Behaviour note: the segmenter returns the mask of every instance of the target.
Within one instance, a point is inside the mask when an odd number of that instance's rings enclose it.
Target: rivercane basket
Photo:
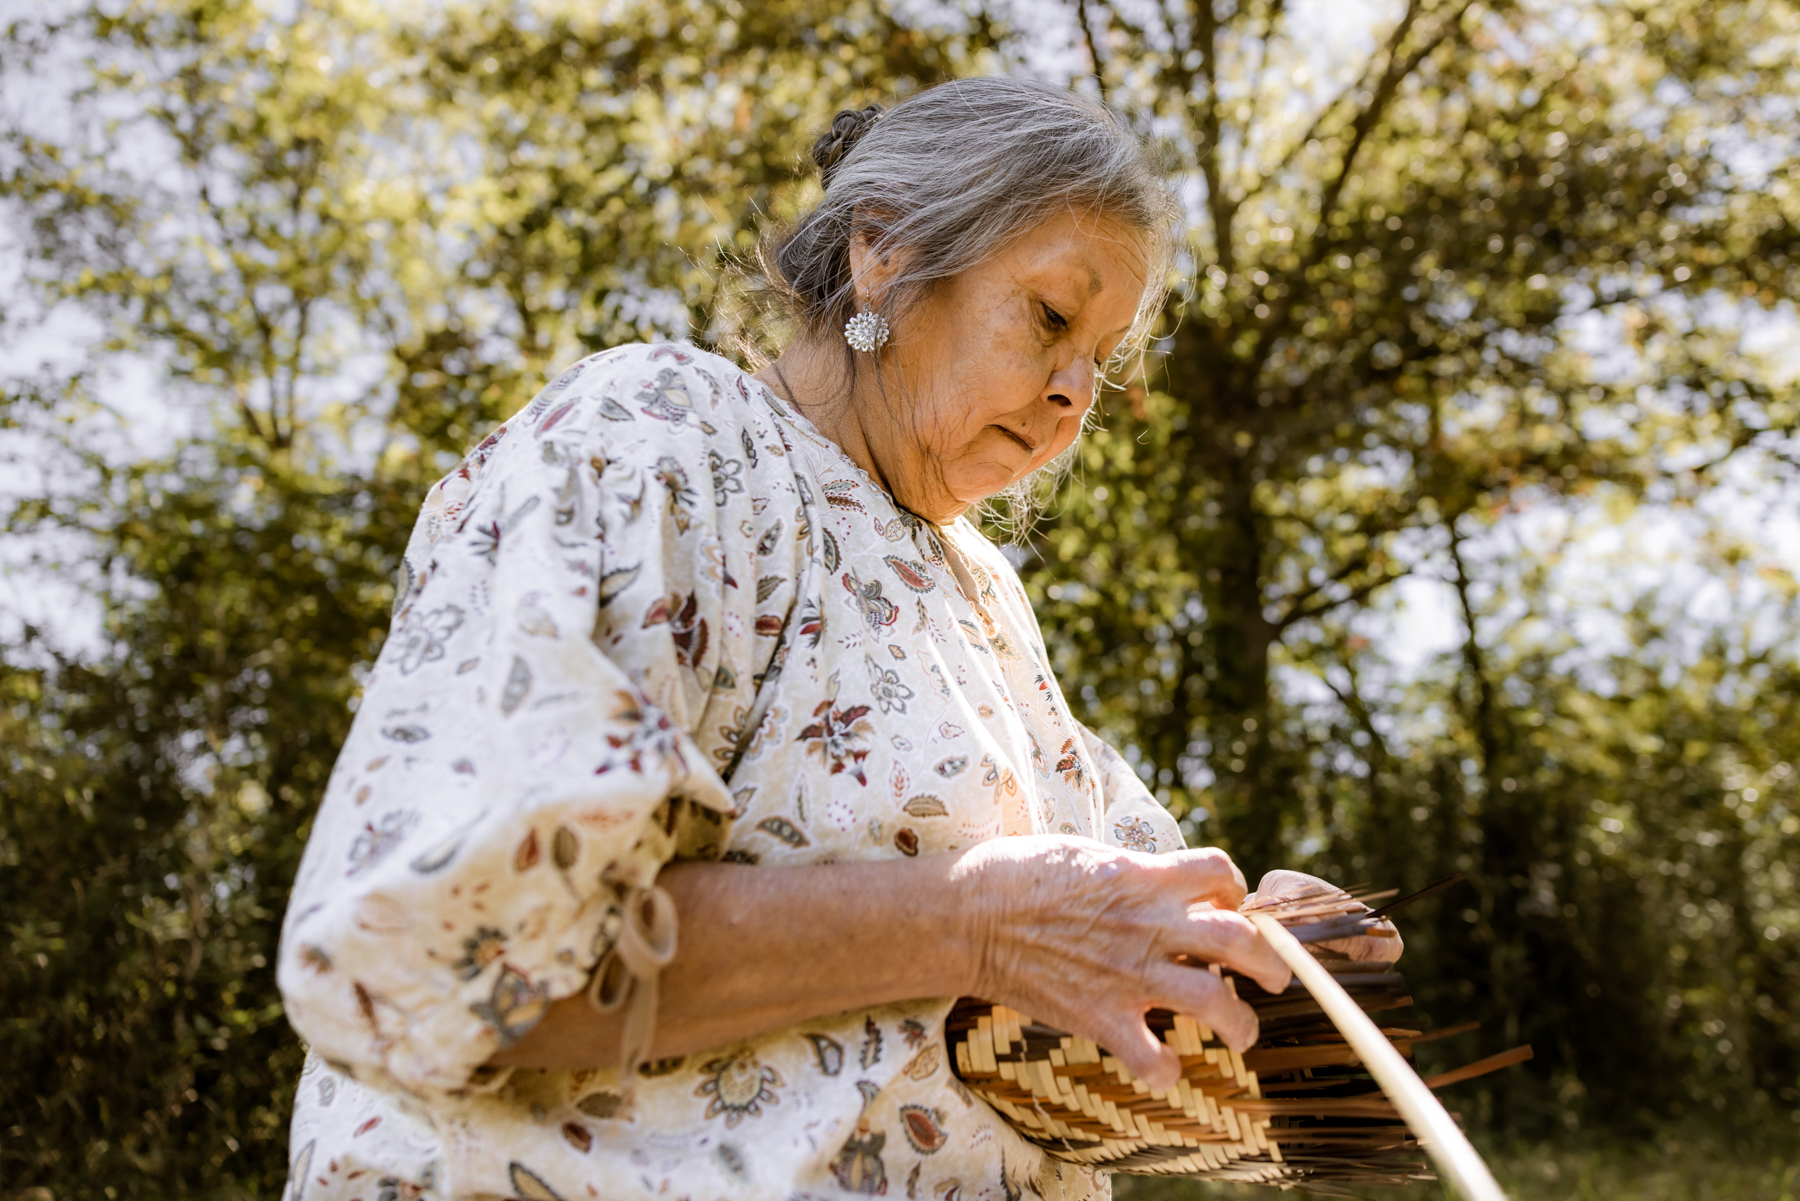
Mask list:
[[[1133,1174],[1176,1175],[1348,1195],[1343,1186],[1399,1184],[1435,1178],[1417,1139],[1298,977],[1280,994],[1265,993],[1252,979],[1211,966],[1260,1017],[1260,1040],[1242,1055],[1223,1044],[1209,1028],[1188,1017],[1152,1010],[1147,1025],[1180,1055],[1184,1076],[1174,1089],[1153,1093],[1102,1047],[1006,1008],[967,998],[957,1003],[946,1023],[956,1071],[969,1088],[993,1105],[1021,1134],[1060,1159]],[[1402,977],[1390,964],[1356,962],[1317,944],[1373,930],[1375,919],[1406,901],[1371,914],[1364,903],[1390,894],[1325,899],[1300,898],[1258,907],[1293,933],[1367,1014],[1411,1006]],[[1531,1058],[1530,1047],[1520,1047],[1425,1081],[1433,1090]],[[1475,1023],[1427,1031],[1379,1024],[1383,1035],[1410,1063],[1415,1045],[1474,1029]]]

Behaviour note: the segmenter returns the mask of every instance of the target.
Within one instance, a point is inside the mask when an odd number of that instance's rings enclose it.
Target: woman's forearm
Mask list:
[[[665,868],[657,882],[671,894],[678,916],[677,954],[661,974],[652,1056],[680,1055],[779,1029],[822,1015],[905,999],[958,995],[973,990],[981,969],[980,914],[954,853],[906,859],[803,867],[753,867],[722,863],[688,863]],[[624,1020],[622,1011],[600,1013],[581,994],[557,1001],[537,1027],[489,1060],[497,1066],[562,1069],[609,1067],[619,1062]]]
[[[977,995],[1104,1045],[1152,1088],[1172,1087],[1179,1075],[1179,1058],[1145,1026],[1145,1012],[1159,1007],[1194,1016],[1240,1051],[1256,1040],[1256,1016],[1206,964],[1227,964],[1277,993],[1289,982],[1288,970],[1236,907],[1246,894],[1242,874],[1223,852],[1211,848],[1154,855],[1112,848],[1078,837],[1040,835],[992,839],[960,852],[906,859],[786,868],[691,863],[665,869],[658,881],[673,897],[679,923],[677,952],[662,974],[652,1057],[682,1055],[844,1011],[915,998]],[[559,1000],[531,1032],[489,1060],[495,1065],[572,1069],[613,1066],[619,1063],[624,1024],[621,1013],[600,1014],[583,995]]]

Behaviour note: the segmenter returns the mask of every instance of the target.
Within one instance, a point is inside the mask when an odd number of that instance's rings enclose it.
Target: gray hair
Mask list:
[[[1118,112],[1067,90],[1032,79],[995,76],[943,82],[884,112],[878,107],[840,113],[812,151],[825,191],[816,207],[793,224],[766,235],[758,249],[760,299],[810,338],[835,338],[858,307],[849,259],[853,237],[864,237],[879,256],[896,255],[903,269],[881,299],[880,309],[891,321],[940,283],[977,265],[1060,212],[1096,213],[1119,221],[1144,234],[1149,261],[1148,285],[1118,358],[1141,348],[1165,300],[1181,211],[1142,141]],[[996,499],[1011,513],[996,513],[1021,532],[1036,501],[1070,466],[1075,449]],[[853,380],[857,361],[846,345],[846,367]]]

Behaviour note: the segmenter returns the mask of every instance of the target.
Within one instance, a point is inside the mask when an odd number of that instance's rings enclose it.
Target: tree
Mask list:
[[[286,1115],[301,1052],[282,1016],[271,963],[290,880],[366,668],[384,638],[394,568],[424,489],[465,447],[526,400],[559,362],[616,343],[709,323],[721,255],[745,247],[754,215],[794,204],[794,167],[837,106],[861,100],[870,79],[907,88],[974,61],[984,33],[917,29],[865,4],[643,4],[596,14],[592,7],[442,5],[411,18],[334,2],[278,11],[238,0],[150,2],[8,29],[6,70],[63,69],[72,44],[92,63],[58,126],[9,128],[1,196],[30,250],[25,293],[5,331],[16,343],[34,313],[80,312],[101,332],[74,378],[46,371],[11,383],[5,421],[32,458],[55,457],[60,484],[21,498],[7,516],[12,536],[78,535],[106,591],[105,652],[73,661],[37,631],[9,649],[0,779],[0,904],[7,916],[0,1100],[0,1189],[117,1196],[277,1196],[286,1172]],[[108,448],[108,367],[139,363],[169,424],[198,430],[168,455],[122,456]]]
[[[1792,384],[1742,346],[1733,313],[1778,310],[1793,297],[1792,18],[1781,4],[1592,10],[1573,32],[1526,7],[1423,3],[1397,9],[1358,75],[1331,76],[1275,3],[1118,7],[1091,0],[1034,10],[1039,34],[1059,11],[1091,50],[1099,88],[1165,141],[1198,217],[1189,259],[1158,348],[1084,452],[1081,481],[1032,541],[1029,574],[1065,686],[1136,756],[1195,832],[1258,868],[1280,860],[1403,888],[1460,867],[1477,889],[1409,919],[1411,975],[1429,1012],[1490,1018],[1484,1039],[1538,1042],[1542,1074],[1481,1101],[1495,1128],[1550,1116],[1666,1120],[1671,1105],[1796,1106],[1798,883],[1779,852],[1796,827],[1795,665],[1775,632],[1794,629],[1792,586],[1724,542],[1707,563],[1741,600],[1697,640],[1665,596],[1617,601],[1624,651],[1591,650],[1559,605],[1554,553],[1497,554],[1521,507],[1572,514],[1701,497],[1745,455],[1791,464]],[[94,331],[78,370],[23,374],[6,385],[8,445],[56,470],[8,506],[8,534],[73,538],[108,614],[102,651],[73,658],[38,631],[6,649],[0,743],[0,907],[4,914],[0,1177],[13,1190],[158,1196],[277,1194],[297,1047],[282,1023],[269,965],[292,870],[393,595],[388,580],[424,487],[566,359],[625,340],[690,334],[725,348],[747,329],[719,286],[724,258],[805,198],[794,169],[828,115],[954,74],[1017,67],[1023,28],[1000,7],[936,27],[867,3],[442,6],[402,14],[335,2],[274,11],[239,0],[145,1],[10,25],[0,49],[16,97],[74,82],[52,123],[13,122],[0,145],[0,201],[29,256],[0,331],[13,346],[70,312]],[[1447,581],[1468,636],[1414,678],[1398,673],[1358,620],[1399,577],[1436,571]],[[173,448],[120,453],[119,372],[188,432]],[[1590,354],[1596,329],[1629,354]]]
[[[1130,403],[1085,450],[1085,487],[1038,540],[1036,596],[1059,649],[1058,669],[1127,741],[1172,806],[1213,819],[1200,829],[1254,869],[1302,858],[1392,885],[1419,886],[1433,873],[1469,869],[1477,895],[1472,929],[1452,919],[1429,953],[1437,993],[1457,982],[1508,1039],[1547,1042],[1549,1070],[1585,1079],[1618,1113],[1643,1111],[1639,1055],[1676,1054],[1643,1003],[1649,963],[1618,965],[1618,949],[1653,961],[1668,953],[1667,937],[1624,882],[1599,906],[1627,935],[1560,924],[1532,907],[1542,880],[1580,875],[1588,781],[1560,758],[1588,756],[1533,724],[1577,701],[1581,688],[1546,655],[1504,660],[1481,602],[1496,572],[1468,550],[1501,516],[1527,503],[1581,505],[1702,492],[1739,451],[1783,457],[1800,411],[1780,367],[1741,349],[1743,312],[1790,303],[1797,280],[1794,102],[1795,11],[1784,5],[1587,7],[1578,27],[1528,5],[1408,0],[1351,69],[1321,78],[1316,53],[1281,0],[1126,7],[1081,0],[1071,10],[1104,95],[1166,138],[1195,216],[1190,272]],[[1467,630],[1455,676],[1430,695],[1386,706],[1367,691],[1381,659],[1355,632],[1353,616],[1397,578],[1436,569],[1449,579]],[[1334,722],[1322,729],[1276,687],[1281,671],[1306,675],[1336,698]],[[1753,1085],[1797,1099],[1790,1050]],[[1624,343],[1624,362],[1590,353],[1597,330]],[[1441,735],[1416,728],[1433,704],[1452,715]],[[1644,821],[1675,817],[1653,795],[1637,794]],[[1737,952],[1766,963],[1767,941],[1748,937]],[[1767,879],[1728,902],[1742,916]]]

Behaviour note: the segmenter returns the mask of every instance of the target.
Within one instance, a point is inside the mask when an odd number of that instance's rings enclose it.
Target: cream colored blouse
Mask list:
[[[945,997],[841,1014],[634,1071],[496,1073],[480,1065],[531,1027],[550,1001],[584,990],[664,863],[678,857],[787,865],[916,855],[1010,835],[1063,832],[1149,852],[1181,846],[1179,830],[1122,759],[1069,715],[1025,593],[1009,564],[968,521],[935,528],[906,513],[803,417],[726,360],[688,347],[635,345],[574,364],[431,490],[409,544],[394,619],[310,836],[284,929],[278,975],[293,1025],[312,1047],[296,1100],[288,1200],[438,1198],[784,1198],[879,1194],[938,1200],[1107,1197],[1106,1177],[1048,1159],[953,1078],[944,1047]],[[945,560],[948,542],[969,566],[966,589]]]

